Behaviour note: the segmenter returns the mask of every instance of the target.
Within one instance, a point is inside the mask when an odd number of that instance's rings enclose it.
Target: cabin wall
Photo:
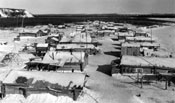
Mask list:
[[[20,94],[19,87],[15,86],[7,85],[5,85],[5,92],[6,96],[8,94]]]
[[[140,47],[121,47],[121,55],[129,55],[136,56],[140,56]]]
[[[44,57],[44,56],[48,50],[48,47],[36,47],[36,55],[39,56]]]
[[[126,40],[126,37],[124,36],[118,36],[118,40]]]
[[[154,72],[153,68],[143,68],[129,67],[130,66],[126,67],[115,68],[116,70],[114,71],[120,71],[120,73],[136,73],[140,71],[142,68],[142,72],[145,73],[149,74]],[[165,73],[168,71],[166,70],[156,70],[157,72],[161,73]]]
[[[144,73],[151,73],[151,68],[142,68],[128,67],[121,67],[120,70],[121,73],[137,73],[142,71]]]
[[[57,69],[59,70],[68,71],[77,70],[75,71],[80,71],[80,64],[65,64],[63,67],[59,68]]]

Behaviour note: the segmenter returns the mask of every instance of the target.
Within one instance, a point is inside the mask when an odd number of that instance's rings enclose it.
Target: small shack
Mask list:
[[[134,37],[141,36],[146,37],[150,37],[152,36],[148,33],[143,31],[136,31],[134,35]]]
[[[46,43],[40,43],[36,44],[36,55],[43,58],[47,51],[48,51],[49,45]]]
[[[138,44],[126,43],[122,43],[121,48],[121,56],[124,55],[129,55],[136,56],[140,56],[140,45]]]

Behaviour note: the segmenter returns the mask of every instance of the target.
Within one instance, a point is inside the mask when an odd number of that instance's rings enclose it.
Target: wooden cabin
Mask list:
[[[141,48],[144,48],[151,49],[155,51],[156,51],[160,48],[160,44],[156,43],[140,43]]]
[[[150,34],[146,32],[141,32],[137,31],[134,33],[134,37],[140,36],[147,37],[151,37],[151,35]]]
[[[63,71],[73,72],[75,71],[82,72],[87,64],[88,64],[88,54],[83,52],[69,52],[63,51],[65,52],[61,51],[48,51],[45,55],[42,60],[33,60],[27,63],[26,62],[27,66],[25,68],[28,70],[35,70],[52,71],[58,71],[65,72]]]
[[[49,35],[49,31],[36,30],[38,31],[34,30],[36,31],[26,32],[19,33],[19,37],[28,37],[26,36],[33,37],[38,37],[45,36]]]
[[[85,85],[86,77],[84,74],[80,73],[56,73],[46,72],[20,71],[13,71],[5,78],[6,79],[2,81],[3,85],[3,86],[0,87],[5,89],[4,90],[2,93],[5,96],[9,94],[21,94],[25,97],[29,96],[30,94],[49,93],[56,96],[68,96],[72,98],[75,100],[77,99],[80,93]]]
[[[174,75],[175,69],[175,58],[169,58],[153,57],[149,57],[133,56],[129,56],[126,55],[122,56],[120,64],[118,69],[120,69],[120,73],[133,73],[137,74],[137,77],[136,82],[139,82],[141,84],[141,88],[143,88],[143,82],[151,83],[149,82],[151,81],[165,81],[165,88],[166,90],[168,86],[171,86],[171,82],[174,83],[175,73]]]
[[[139,68],[142,69],[143,69],[143,73],[153,73],[160,72],[164,73],[168,71],[175,71],[175,65],[174,61],[175,63],[175,58],[167,58],[153,57],[149,57],[133,56],[123,55],[121,59],[120,65],[120,69],[121,73],[135,73]]]

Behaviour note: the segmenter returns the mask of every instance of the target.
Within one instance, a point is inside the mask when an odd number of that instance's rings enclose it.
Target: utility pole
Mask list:
[[[151,44],[152,42],[152,27],[151,29]]]
[[[22,19],[22,27],[23,29],[24,18],[23,16]],[[24,28],[23,31],[24,33]]]

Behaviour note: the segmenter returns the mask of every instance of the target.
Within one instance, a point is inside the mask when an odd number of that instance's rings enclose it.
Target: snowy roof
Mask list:
[[[130,43],[124,42],[126,43],[122,43],[122,47],[159,47],[161,45],[157,43],[148,43],[150,42],[146,43],[148,42],[138,43]]]
[[[149,37],[139,36],[137,37],[126,37],[126,40],[139,41],[155,41],[155,39]]]
[[[57,49],[80,49],[78,48],[83,49],[89,48],[93,49],[94,47],[94,45],[92,44],[58,44],[57,47]]]
[[[38,42],[37,47],[48,47],[48,43],[39,43]]]
[[[140,47],[140,44],[134,43],[122,43],[122,47]]]
[[[45,55],[43,59],[42,63],[53,64],[55,63],[59,66],[65,66],[63,65],[67,62],[74,63],[78,63],[81,62],[79,61],[84,62],[84,58],[85,54],[84,52],[72,52],[72,56],[70,52],[55,51],[48,51]]]
[[[102,30],[97,32],[101,33],[115,33],[115,31],[113,30]]]
[[[159,47],[161,45],[157,43],[140,43],[141,46],[146,47],[150,47],[154,46],[155,47]]]
[[[165,51],[162,51],[158,50],[160,51],[155,51],[151,50],[147,49],[149,50],[144,50],[145,55],[148,56],[161,57],[167,57],[165,58],[170,57],[170,54],[173,58],[175,56],[169,52]]]
[[[149,57],[133,56],[129,56],[126,55],[122,56],[122,57],[120,65],[125,66],[141,67],[148,67],[152,68],[150,67],[155,67],[163,69],[175,69],[175,58],[167,58],[153,57]]]
[[[38,80],[43,80],[54,84],[57,83],[60,85],[64,86],[68,86],[68,85],[70,82],[71,80],[73,83],[71,86],[71,87],[75,85],[78,85],[83,86],[85,77],[86,76],[82,73],[63,73],[53,72],[49,72],[33,71],[12,71],[3,81],[3,83],[15,83],[15,80],[20,76],[26,77],[27,79],[32,78],[34,79],[33,83],[34,83]]]
[[[92,42],[92,39],[90,35],[89,34],[83,33],[73,32],[75,33],[70,33],[69,36],[63,36],[60,42]]]
[[[132,37],[134,36],[134,33],[122,32],[121,32],[117,35],[119,36]]]
[[[140,29],[138,29],[134,32],[140,34],[145,34],[148,33]]]

